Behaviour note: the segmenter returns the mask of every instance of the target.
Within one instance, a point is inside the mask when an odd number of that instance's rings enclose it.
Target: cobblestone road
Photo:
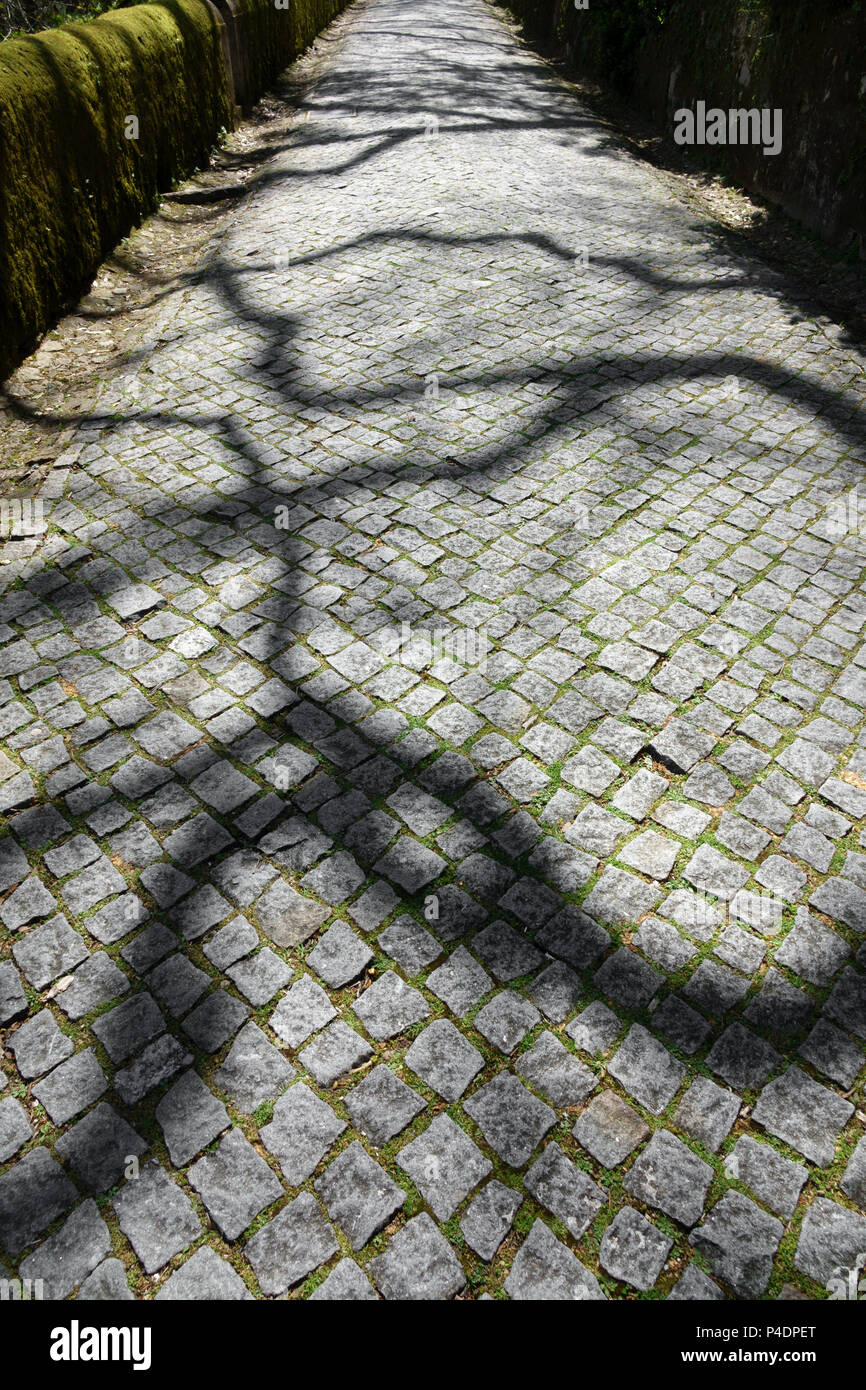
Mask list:
[[[801,316],[782,279],[724,249],[523,47],[483,0],[370,0],[341,19],[347,38],[300,112],[292,140],[263,176],[197,280],[171,299],[136,364],[83,425],[54,476],[49,532],[35,555],[7,563],[0,609],[0,800],[9,828],[0,845],[0,1264],[56,1298],[818,1298],[866,1252],[866,947],[866,600],[855,486],[863,471],[863,360],[836,335]]]

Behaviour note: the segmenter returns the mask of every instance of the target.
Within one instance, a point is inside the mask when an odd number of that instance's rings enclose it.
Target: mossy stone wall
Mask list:
[[[108,253],[126,233],[157,205],[159,193],[206,162],[221,132],[235,120],[235,83],[227,61],[224,22],[210,0],[154,0],[107,13],[92,23],[76,23],[0,44],[0,380],[4,379],[58,315],[79,297]],[[232,0],[246,106],[251,104],[284,67],[300,54],[344,5],[346,0],[292,0],[289,9],[277,9],[274,0]]]
[[[282,70],[309,46],[315,38],[345,6],[346,0],[289,0],[286,8],[278,9],[274,1],[265,4],[260,0],[231,0],[242,38],[251,93],[253,101]]]

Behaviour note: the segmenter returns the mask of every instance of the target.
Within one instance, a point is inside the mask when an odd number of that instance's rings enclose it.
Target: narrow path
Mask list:
[[[245,1296],[603,1298],[815,1297],[866,1248],[866,976],[866,673],[863,516],[863,361],[799,313],[782,279],[722,248],[514,36],[485,0],[366,0],[275,159],[191,283],[172,297],[126,378],[108,387],[61,462],[45,541],[3,571],[15,580],[0,601],[0,808],[10,818],[0,854],[0,1262],[8,1277],[43,1278],[54,1297]]]

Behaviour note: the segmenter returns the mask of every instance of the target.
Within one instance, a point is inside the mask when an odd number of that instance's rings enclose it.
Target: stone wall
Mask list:
[[[78,298],[107,254],[127,232],[156,206],[160,192],[205,163],[219,136],[338,13],[347,0],[290,0],[289,8],[277,10],[274,0],[159,0],[109,12],[92,23],[71,24],[0,44],[0,380],[4,379],[61,312]]]
[[[705,151],[706,163],[725,172],[732,180],[778,204],[831,244],[851,247],[866,257],[866,6],[856,0],[699,0],[591,0],[587,9],[577,9],[573,0],[509,0],[509,7],[524,23],[527,35],[564,54],[576,73],[615,87],[662,130],[673,134],[675,111],[705,101],[709,108],[782,109],[784,134],[781,153],[768,157],[753,146],[714,147]]]

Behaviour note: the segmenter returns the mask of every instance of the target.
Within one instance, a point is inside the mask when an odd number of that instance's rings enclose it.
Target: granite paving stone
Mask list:
[[[472,949],[496,979],[505,984],[532,973],[542,964],[544,958],[540,951],[520,933],[501,920],[490,923],[472,939]]]
[[[662,896],[661,889],[615,867],[608,866],[604,870],[601,877],[584,900],[582,906],[586,913],[600,922],[618,925],[638,918],[657,905]]]
[[[686,1068],[640,1024],[634,1024],[620,1047],[607,1065],[611,1075],[641,1104],[653,1114],[660,1115],[678,1090],[686,1074]]]
[[[26,878],[29,872],[29,864],[26,856],[20,846],[11,836],[0,842],[0,892],[6,893],[9,889],[16,886]]]
[[[94,1301],[134,1301],[134,1296],[129,1286],[123,1264],[115,1258],[109,1258],[102,1261],[83,1282],[76,1296],[77,1300]]]
[[[817,911],[825,913],[836,921],[848,926],[861,935],[866,934],[866,892],[855,884],[841,877],[830,877],[810,894],[808,901]]]
[[[688,1056],[694,1055],[702,1045],[711,1031],[710,1026],[703,1016],[674,995],[669,995],[654,1014],[654,1026],[656,1031],[675,1045]]]
[[[812,1012],[812,1001],[810,995],[790,984],[776,967],[772,966],[766,972],[759,991],[744,1010],[743,1015],[751,1024],[764,1031],[784,1035],[798,1034],[802,1031]]]
[[[32,1136],[33,1132],[26,1111],[19,1101],[13,1097],[8,1097],[0,1101],[0,1162],[4,1163],[16,1153]]]
[[[426,1109],[426,1100],[395,1075],[386,1065],[380,1064],[369,1072],[346,1096],[344,1102],[353,1125],[375,1146],[382,1147]]]
[[[26,1013],[28,1009],[27,997],[23,987],[20,975],[11,960],[0,961],[0,1022],[4,1025]]]
[[[238,906],[244,909],[249,908],[258,896],[275,877],[276,872],[273,864],[269,862],[258,852],[251,850],[241,850],[219,863],[213,874],[213,878],[225,894]],[[174,918],[184,923],[191,911],[199,916],[198,905],[202,895],[201,891],[187,900],[173,913]],[[206,900],[208,907],[215,908],[215,901],[212,897]],[[222,919],[211,912],[214,922]]]
[[[268,1296],[277,1296],[296,1284],[334,1255],[339,1248],[334,1232],[313,1195],[308,1192],[302,1192],[251,1238],[244,1249],[262,1290]]]
[[[336,1115],[330,1106],[316,1096],[305,1083],[299,1081],[281,1096],[274,1107],[272,1120],[260,1130],[262,1142],[278,1160],[286,1180],[293,1186],[298,1186],[310,1176],[346,1126]]]
[[[524,927],[531,930],[540,926],[551,917],[561,905],[561,899],[552,891],[532,878],[524,877],[511,885],[498,901],[499,907],[518,917]]]
[[[719,1086],[705,1077],[698,1076],[693,1081],[673,1115],[674,1124],[711,1153],[716,1153],[736,1121],[741,1105],[739,1097]]]
[[[299,1052],[298,1060],[322,1086],[329,1086],[367,1062],[373,1056],[373,1050],[364,1037],[338,1018],[330,1024]]]
[[[0,919],[10,931],[15,931],[37,918],[43,918],[56,912],[58,903],[39,878],[31,876],[18,886],[3,902],[0,912]]]
[[[617,1014],[601,1001],[597,1000],[582,1010],[566,1027],[566,1031],[578,1048],[592,1055],[598,1056],[607,1052],[621,1031],[623,1026]]]
[[[406,1200],[406,1194],[370,1156],[359,1141],[354,1140],[328,1167],[322,1177],[316,1181],[315,1188],[333,1221],[344,1232],[354,1250],[360,1250],[401,1208]]]
[[[437,877],[445,867],[446,860],[407,835],[401,835],[395,843],[377,862],[374,867],[376,872],[382,874],[410,894],[418,892]]]
[[[576,1058],[553,1033],[546,1031],[541,1033],[529,1050],[520,1052],[513,1067],[520,1077],[537,1090],[557,1109],[573,1107],[585,1100],[598,1083],[596,1074]]]
[[[492,1171],[492,1163],[464,1131],[445,1114],[439,1114],[419,1136],[401,1149],[398,1158],[399,1165],[408,1175],[439,1220],[447,1221],[472,1189]]]
[[[308,872],[301,881],[300,886],[332,906],[340,905],[355,892],[365,881],[365,874],[351,855],[345,851],[339,851]]]
[[[787,1220],[793,1215],[802,1189],[808,1178],[808,1168],[784,1157],[768,1144],[759,1143],[749,1135],[742,1135],[725,1161],[725,1170],[728,1175],[749,1187],[756,1196],[776,1213]]]
[[[353,1006],[353,1010],[371,1036],[378,1040],[386,1039],[397,1035],[429,1016],[430,1010],[422,994],[408,985],[393,971],[386,971],[364,992]]]
[[[491,1261],[511,1228],[515,1217],[523,1203],[523,1198],[519,1192],[494,1178],[483,1187],[469,1205],[460,1220],[460,1227],[467,1242],[479,1257],[487,1262]]]
[[[299,893],[282,879],[278,879],[257,901],[253,910],[258,924],[275,945],[289,949],[308,939],[332,915],[325,905]]]
[[[670,875],[681,848],[678,842],[660,834],[652,829],[648,829],[619,850],[618,855],[622,862],[657,881],[663,880]]]
[[[259,937],[254,927],[242,916],[237,916],[216,932],[202,948],[205,956],[218,970],[223,970],[250,953],[259,943]]]
[[[17,1068],[23,1078],[28,1081],[52,1069],[72,1054],[74,1047],[72,1040],[60,1029],[50,1009],[46,1008],[34,1014],[9,1035],[8,1046],[14,1057]]]
[[[64,1299],[91,1274],[111,1249],[111,1240],[108,1228],[100,1215],[95,1200],[88,1198],[78,1206],[57,1231],[45,1241],[20,1264],[20,1275],[23,1280],[43,1280],[43,1297],[55,1300]]]
[[[233,1128],[220,1142],[215,1151],[200,1158],[188,1171],[187,1177],[191,1185],[200,1195],[210,1215],[226,1239],[235,1240],[259,1214],[284,1194],[284,1188],[266,1162],[256,1151],[239,1129]]]
[[[187,1261],[169,1275],[154,1297],[158,1301],[251,1301],[253,1296],[240,1277],[228,1262],[208,1246],[200,1246]]]
[[[866,1143],[861,1137],[848,1164],[840,1184],[842,1191],[862,1209],[866,1212]]]
[[[79,1194],[59,1163],[54,1160],[44,1146],[37,1146],[0,1175],[0,1246],[13,1257],[22,1251],[56,1219],[74,1204]]]
[[[210,985],[211,977],[192,963],[187,955],[177,952],[158,964],[147,976],[147,986],[157,999],[176,1017],[182,1017],[196,1002]]]
[[[130,981],[125,972],[118,967],[107,953],[101,951],[91,956],[74,971],[69,983],[57,996],[57,1005],[70,1020],[77,1021],[101,1006],[114,1001],[130,990]]]
[[[650,1133],[649,1128],[636,1111],[611,1090],[604,1090],[586,1108],[577,1119],[573,1131],[580,1144],[604,1167],[610,1169],[620,1165]]]
[[[862,1039],[866,1039],[866,979],[847,965],[841,973],[826,1001],[823,1012],[827,1014],[833,1021]],[[863,961],[858,951],[858,958]]]
[[[108,1088],[108,1083],[92,1049],[84,1049],[60,1064],[32,1088],[32,1093],[47,1112],[54,1124],[61,1125],[97,1100]]]
[[[773,1261],[784,1231],[782,1222],[766,1213],[755,1202],[735,1191],[728,1191],[710,1211],[703,1223],[691,1231],[691,1240],[697,1250],[709,1260],[712,1270],[722,1282],[728,1284],[739,1298],[759,1298],[766,1289],[772,1271]]]
[[[269,1024],[280,1040],[293,1049],[297,1049],[313,1034],[337,1017],[337,1011],[332,1004],[328,995],[309,975],[304,974],[292,984],[270,1016]]]
[[[504,1055],[510,1055],[540,1019],[540,1014],[528,1000],[512,991],[502,991],[479,1010],[475,1017],[474,1026],[486,1039]]]
[[[576,1241],[581,1238],[605,1203],[605,1194],[587,1175],[570,1160],[557,1143],[550,1142],[524,1176],[526,1187],[536,1200],[565,1225]]]
[[[844,1281],[846,1271],[862,1267],[861,1253],[866,1247],[866,1218],[822,1195],[813,1200],[804,1217],[794,1260],[794,1267],[829,1289],[829,1279],[842,1275]]]
[[[464,1104],[465,1111],[476,1123],[490,1146],[512,1168],[522,1167],[556,1120],[555,1112],[531,1093],[512,1075],[506,1074],[499,1075],[476,1090]]]
[[[119,1225],[148,1274],[152,1274],[182,1250],[200,1231],[201,1223],[190,1200],[179,1186],[158,1163],[152,1162],[143,1166],[138,1177],[125,1183],[112,1201]]]
[[[694,1263],[690,1263],[667,1297],[669,1301],[723,1301],[725,1296],[717,1284],[712,1280]]]
[[[633,1208],[624,1206],[606,1229],[599,1251],[599,1262],[607,1273],[641,1291],[646,1291],[652,1287],[659,1275],[673,1243],[654,1225]]]
[[[139,1158],[149,1149],[147,1142],[109,1103],[99,1102],[95,1107],[73,1125],[56,1141],[55,1150],[90,1192],[103,1192],[116,1184],[127,1169],[130,1157]]]
[[[73,930],[66,918],[59,914],[34,929],[13,945],[12,954],[15,962],[27,980],[35,989],[40,990],[57,978],[72,970],[88,957],[89,953],[80,935]]]
[[[707,1065],[736,1091],[741,1092],[760,1088],[770,1075],[782,1061],[782,1057],[769,1043],[738,1023],[729,1026],[714,1042],[707,1056]]]
[[[637,1011],[647,1006],[664,981],[664,976],[628,947],[622,947],[607,958],[593,977],[596,987],[614,1003],[629,1011]]]
[[[680,969],[696,954],[696,948],[671,925],[653,916],[648,916],[633,937],[633,943],[652,961],[674,974]]]
[[[579,1300],[600,1301],[606,1297],[594,1275],[585,1267],[569,1248],[556,1238],[543,1220],[537,1219],[517,1253],[504,1286],[510,1298],[522,1301],[570,1301]]]
[[[722,1017],[740,1003],[749,990],[749,980],[723,963],[710,958],[701,961],[683,988],[683,992],[690,1001],[712,1017]]]
[[[402,971],[411,978],[437,959],[441,953],[442,948],[439,942],[412,917],[404,913],[388,926],[377,938],[377,943],[385,953],[394,959]]]
[[[373,952],[345,923],[335,922],[319,939],[315,947],[307,956],[307,961],[328,986],[335,989],[342,987],[359,976],[373,959]]]
[[[345,1257],[334,1268],[310,1296],[310,1301],[377,1301],[377,1295],[369,1280],[354,1261]]]
[[[866,1062],[866,1055],[858,1044],[847,1034],[825,1019],[819,1019],[799,1047],[797,1052],[825,1075],[843,1086],[846,1090],[850,1088]]]
[[[828,1088],[817,1083],[794,1064],[763,1088],[752,1113],[753,1120],[814,1162],[826,1167],[833,1162],[837,1137],[855,1110],[853,1105]]]
[[[422,1212],[407,1222],[392,1239],[383,1254],[375,1256],[368,1264],[377,1288],[385,1299],[404,1301],[439,1301],[454,1298],[465,1286],[465,1275],[452,1247],[426,1213]]]
[[[214,1076],[214,1085],[227,1095],[242,1114],[252,1114],[260,1105],[274,1100],[297,1075],[296,1069],[271,1042],[255,1022],[249,1021],[239,1032],[223,1063]]]
[[[656,1131],[631,1168],[624,1184],[627,1191],[648,1205],[660,1210],[684,1226],[689,1226],[700,1217],[708,1189],[713,1177],[713,1168],[699,1157],[678,1138],[664,1128]]]
[[[406,1065],[424,1082],[450,1103],[458,1100],[484,1065],[484,1057],[472,1043],[447,1019],[436,1019],[419,1034],[405,1054]]]
[[[562,1023],[574,1009],[582,997],[582,989],[579,976],[564,961],[556,960],[533,979],[526,991],[533,1002],[549,1022],[556,1024]]]
[[[178,1040],[165,1032],[161,1037],[147,1046],[129,1064],[115,1072],[113,1083],[115,1094],[122,1103],[127,1106],[136,1104],[152,1091],[193,1061],[192,1053],[185,1049]]]
[[[184,1166],[225,1129],[230,1123],[226,1109],[192,1068],[172,1085],[156,1106],[155,1114],[173,1162],[176,1167]]]
[[[291,967],[266,945],[260,950],[227,968],[226,975],[255,1008],[266,1004],[290,982],[293,973]]]
[[[249,1007],[220,988],[207,996],[205,1000],[190,1012],[183,1021],[183,1031],[197,1048],[206,1053],[215,1053],[234,1035],[249,1015]]]

